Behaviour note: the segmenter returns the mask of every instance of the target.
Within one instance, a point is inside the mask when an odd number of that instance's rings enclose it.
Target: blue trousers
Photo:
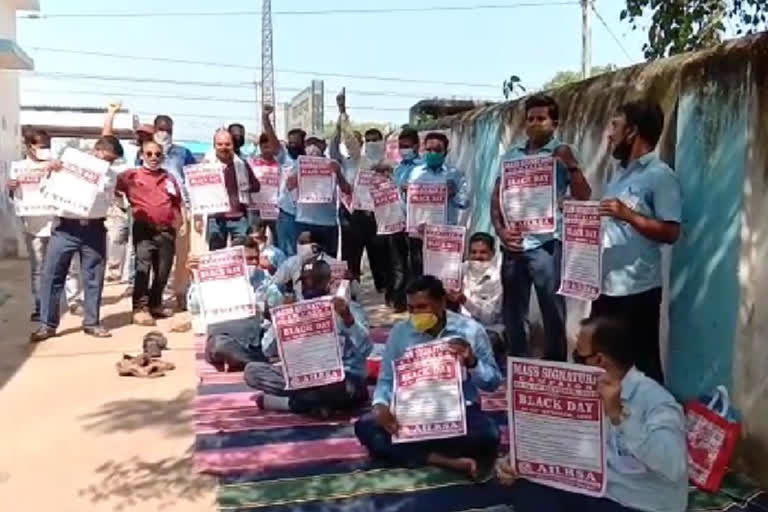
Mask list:
[[[324,252],[336,258],[338,249],[338,241],[339,229],[338,225],[331,226],[310,224],[307,223],[297,222],[296,227],[297,236],[301,233],[307,231],[312,233],[313,238],[319,240],[319,244]]]
[[[297,250],[296,246],[297,244],[298,233],[296,227],[295,215],[288,213],[281,209],[275,224],[275,231],[277,240],[276,244],[283,252],[288,257],[295,255]]]
[[[466,436],[445,439],[399,444],[392,444],[391,435],[377,424],[374,413],[369,413],[360,418],[355,424],[355,432],[358,439],[368,450],[372,457],[383,459],[393,464],[408,467],[416,467],[425,465],[428,455],[434,453],[449,457],[491,458],[496,456],[499,443],[499,432],[496,424],[476,406],[471,406],[466,409],[467,425],[467,432]]]
[[[501,271],[503,287],[503,318],[510,355],[518,357],[535,357],[557,361],[566,361],[567,353],[565,324],[566,314],[564,297],[556,293],[560,286],[562,246],[560,240],[551,240],[540,247],[520,253],[504,251]],[[542,316],[545,338],[545,347],[531,347],[528,338],[528,320],[531,288],[532,284],[535,289]]]
[[[84,288],[84,327],[94,327],[100,324],[100,313],[106,261],[106,230],[103,219],[81,221],[61,218],[53,229],[49,242],[40,285],[41,324],[55,330],[60,322],[60,300],[73,255],[78,254],[80,258],[81,276]]]
[[[227,247],[228,240],[234,241],[240,239],[244,239],[248,233],[249,223],[248,216],[244,213],[238,218],[230,218],[222,216],[212,217],[208,218],[207,234],[208,238],[209,250],[215,250],[222,249]]]
[[[625,507],[616,502],[606,498],[596,498],[580,494],[572,493],[533,483],[526,480],[518,480],[510,489],[510,498],[515,512],[633,512],[633,510]]]

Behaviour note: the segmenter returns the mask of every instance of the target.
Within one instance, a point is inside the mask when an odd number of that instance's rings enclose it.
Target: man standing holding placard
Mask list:
[[[671,394],[656,382],[637,369],[634,347],[626,342],[631,334],[631,325],[622,319],[610,317],[594,317],[583,321],[573,358],[576,363],[602,368],[606,371],[598,378],[598,390],[605,415],[608,419],[606,451],[607,472],[605,496],[596,497],[535,483],[518,477],[517,468],[512,467],[508,456],[497,463],[497,477],[502,484],[511,485],[510,501],[516,512],[682,512],[686,510],[688,495],[688,466],[686,449],[685,424],[682,409]],[[543,470],[542,478],[558,481],[550,472]],[[538,445],[545,446],[546,438],[542,438]]]
[[[592,305],[592,314],[623,314],[632,320],[632,337],[628,340],[638,352],[637,368],[663,384],[663,377],[659,341],[660,308],[662,297],[662,278],[661,249],[663,245],[676,243],[680,235],[681,211],[681,187],[676,173],[653,152],[661,135],[664,124],[664,113],[656,102],[636,101],[620,106],[611,122],[609,137],[613,156],[620,162],[606,187],[599,211],[606,218],[603,240],[603,292]]]
[[[570,147],[554,137],[559,121],[559,107],[553,98],[545,95],[534,95],[525,101],[527,139],[523,144],[513,146],[502,158],[502,169],[505,162],[514,162],[533,156],[550,156],[555,158],[554,190],[554,229],[547,233],[525,233],[520,230],[518,220],[505,215],[501,197],[501,177],[497,178],[491,198],[491,220],[502,245],[503,314],[509,354],[521,357],[533,355],[528,343],[528,320],[531,285],[535,288],[545,330],[547,346],[543,348],[541,355],[544,359],[566,361],[565,302],[564,297],[557,294],[560,284],[562,247],[560,239],[561,223],[560,204],[568,189],[576,200],[588,200],[591,194],[591,189]],[[524,205],[517,205],[519,209],[525,209]]]
[[[423,241],[420,232],[421,224],[457,225],[459,220],[459,211],[467,209],[470,203],[470,189],[463,172],[445,164],[449,143],[448,139],[444,134],[434,132],[426,135],[424,142],[424,155],[423,164],[416,166],[409,175],[407,180],[408,224],[411,228],[408,241],[410,262],[411,279],[423,275]],[[426,212],[412,203],[415,197],[435,199],[442,193],[440,187],[446,187],[446,199],[441,207],[435,200],[422,208],[430,208],[429,215],[418,215]],[[412,219],[414,215],[418,216],[418,220]]]
[[[259,138],[259,144],[260,156],[250,161],[250,165],[260,185],[260,192],[251,195],[252,205],[258,209],[259,226],[250,226],[257,231],[263,231],[267,228],[271,229],[274,245],[279,247],[280,242],[276,226],[279,210],[278,204],[281,168],[275,156],[276,152],[279,148],[273,147],[267,134],[262,133]]]
[[[355,432],[358,438],[374,457],[408,467],[434,465],[458,471],[472,478],[478,477],[478,459],[495,457],[499,440],[499,433],[495,423],[480,410],[478,388],[490,392],[495,390],[502,381],[501,373],[497,365],[485,330],[475,321],[446,309],[446,293],[441,282],[436,277],[425,275],[412,281],[407,290],[410,319],[396,323],[388,339],[381,363],[381,368],[373,400],[373,412],[362,417],[355,425]],[[393,443],[392,436],[399,433],[398,419],[392,411],[394,377],[392,363],[402,358],[408,348],[424,345],[439,339],[447,339],[452,350],[467,373],[463,383],[463,392],[466,408],[466,435],[405,444]]]

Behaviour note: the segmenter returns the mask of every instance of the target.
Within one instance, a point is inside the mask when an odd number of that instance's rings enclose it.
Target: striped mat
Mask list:
[[[196,433],[195,463],[198,470],[219,477],[218,505],[222,511],[329,512],[403,512],[407,511],[454,512],[476,511],[491,512],[508,511],[509,491],[490,479],[480,483],[472,482],[456,474],[436,468],[405,469],[381,467],[369,459],[365,450],[356,440],[353,430],[354,417],[342,417],[324,421],[290,413],[260,411],[256,405],[257,392],[245,386],[241,373],[219,373],[204,361],[202,338],[196,342],[199,384],[194,413]],[[768,512],[768,497],[745,477],[732,473],[727,476],[722,491],[715,496],[691,490],[689,511],[697,512]],[[502,439],[506,439],[506,399],[504,390],[482,395],[482,408],[503,428]],[[386,330],[373,331],[377,342],[386,341]]]

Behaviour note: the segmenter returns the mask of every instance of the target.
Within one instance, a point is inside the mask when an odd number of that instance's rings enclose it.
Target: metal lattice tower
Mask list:
[[[267,105],[271,105],[276,108],[276,103],[274,83],[273,42],[273,35],[271,13],[271,0],[263,0],[262,15],[262,74],[261,78],[262,106]]]

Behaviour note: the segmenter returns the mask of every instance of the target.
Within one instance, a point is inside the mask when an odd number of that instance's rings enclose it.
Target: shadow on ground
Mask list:
[[[194,390],[189,389],[181,392],[174,398],[170,400],[154,399],[134,399],[118,400],[105,403],[97,411],[84,415],[79,418],[85,430],[105,434],[119,432],[129,432],[145,428],[162,428],[166,437],[192,436]]]
[[[33,326],[28,320],[31,312],[31,302],[29,298],[29,269],[27,260],[13,259],[0,260],[0,334],[0,390],[14,376],[35,349],[26,341]]]
[[[95,469],[95,475],[100,478],[99,482],[79,490],[79,495],[88,499],[93,503],[113,503],[113,510],[121,511],[148,501],[158,502],[157,509],[160,510],[182,502],[194,503],[215,489],[214,479],[195,473],[193,462],[193,446],[190,446],[181,457],[171,457],[154,460],[149,457],[135,456],[123,461],[110,460]],[[147,447],[144,453],[151,453],[151,448]],[[137,451],[142,451],[142,447],[137,446]]]

